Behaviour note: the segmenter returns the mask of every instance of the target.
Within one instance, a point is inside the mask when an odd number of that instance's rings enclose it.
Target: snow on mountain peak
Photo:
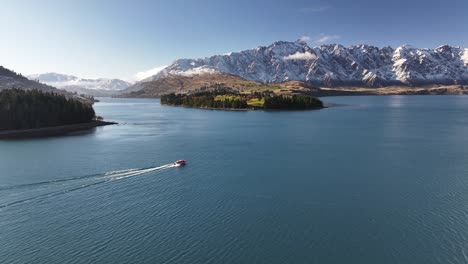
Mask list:
[[[69,87],[76,87],[88,89],[101,90],[122,90],[130,86],[130,83],[122,80],[116,79],[108,79],[104,78],[94,79],[89,79],[81,78],[71,75],[62,74],[56,73],[46,73],[42,74],[38,74],[26,76],[30,79],[39,81],[48,85],[62,89],[65,89]]]
[[[38,80],[42,82],[63,82],[70,81],[78,79],[78,77],[71,75],[61,74],[50,72],[49,73],[39,74],[29,75],[28,77],[29,79]]]
[[[323,45],[310,48],[306,42],[301,40],[292,42],[278,41],[268,46],[262,46],[252,49],[199,59],[179,59],[150,78],[157,79],[169,75],[182,75],[207,74],[217,72],[233,74],[248,80],[271,83],[292,80],[304,81],[324,86],[345,85],[358,85],[377,86],[401,84],[415,85],[420,84],[437,84],[468,83],[468,49],[456,48],[446,45],[433,49],[419,49],[406,44],[395,49],[388,47],[381,48],[365,44],[347,47],[337,44]]]

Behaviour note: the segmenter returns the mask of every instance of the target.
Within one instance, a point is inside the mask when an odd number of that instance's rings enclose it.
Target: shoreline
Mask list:
[[[161,105],[175,107],[179,107],[195,109],[212,110],[216,110],[233,111],[246,111],[255,110],[257,109],[243,108],[222,108],[204,107],[193,107],[182,105],[169,104],[165,104],[161,103]],[[157,98],[155,99],[160,99],[158,98]]]
[[[0,140],[7,139],[18,139],[33,138],[48,137],[65,135],[69,133],[87,130],[101,126],[114,125],[118,123],[114,122],[110,122],[104,121],[94,120],[90,122],[68,125],[49,127],[31,129],[15,130],[0,131]]]
[[[338,96],[381,96],[404,95],[409,95],[407,96],[416,95],[468,95],[468,86],[458,85],[452,85],[450,86],[443,86],[415,87],[411,87],[393,86],[376,88],[360,87],[342,87],[330,88],[322,87],[317,90],[312,92],[313,96],[321,97]]]
[[[316,108],[296,109],[272,109],[252,108],[223,108],[203,107],[193,107],[181,105],[167,104],[160,103],[162,105],[174,107],[179,107],[195,109],[209,110],[228,111],[299,111],[318,110],[323,109],[329,107],[324,105],[322,108]]]
[[[318,97],[341,96],[371,96],[378,95],[376,96],[395,95],[468,95],[468,85],[429,85],[427,86],[396,86],[376,87],[374,88],[370,87],[348,86],[326,87],[306,87],[296,86],[286,87],[279,92],[279,94],[303,94]],[[156,94],[151,96],[145,95],[141,95],[123,94],[124,95],[113,96],[117,98],[132,98],[149,99],[160,98],[162,94]]]

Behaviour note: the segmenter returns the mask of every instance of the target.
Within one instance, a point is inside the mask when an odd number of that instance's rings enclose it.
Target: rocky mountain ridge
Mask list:
[[[260,46],[254,49],[197,59],[181,59],[177,60],[153,76],[142,81],[147,82],[171,75],[188,76],[203,74],[224,73],[236,75],[248,80],[266,83],[281,83],[287,81],[301,81],[327,87],[348,86],[380,87],[394,85],[418,86],[425,85],[437,85],[468,84],[468,49],[446,45],[431,49],[419,49],[408,45],[404,45],[397,48],[387,47],[381,48],[364,44],[347,47],[337,44],[317,46],[312,48],[306,42],[300,41],[291,42],[279,41],[267,46]]]

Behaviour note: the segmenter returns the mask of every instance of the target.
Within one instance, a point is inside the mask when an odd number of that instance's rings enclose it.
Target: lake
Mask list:
[[[0,141],[0,263],[361,263],[466,263],[468,259],[468,96],[369,96],[365,97],[329,97],[322,100],[337,105],[327,109],[308,111],[219,111],[162,106],[157,99],[117,99],[103,98],[95,106],[96,113],[120,124],[60,137],[24,140]],[[186,167],[174,167],[169,164],[179,159],[187,159]]]

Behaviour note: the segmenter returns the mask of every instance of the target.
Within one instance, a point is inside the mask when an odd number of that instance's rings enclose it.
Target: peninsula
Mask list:
[[[34,137],[53,136],[92,128],[100,126],[110,125],[116,123],[103,121],[102,118],[96,116],[92,105],[75,99],[67,98],[60,94],[56,94],[52,92],[44,92],[37,90],[8,89],[0,91],[0,139],[8,139]]]

